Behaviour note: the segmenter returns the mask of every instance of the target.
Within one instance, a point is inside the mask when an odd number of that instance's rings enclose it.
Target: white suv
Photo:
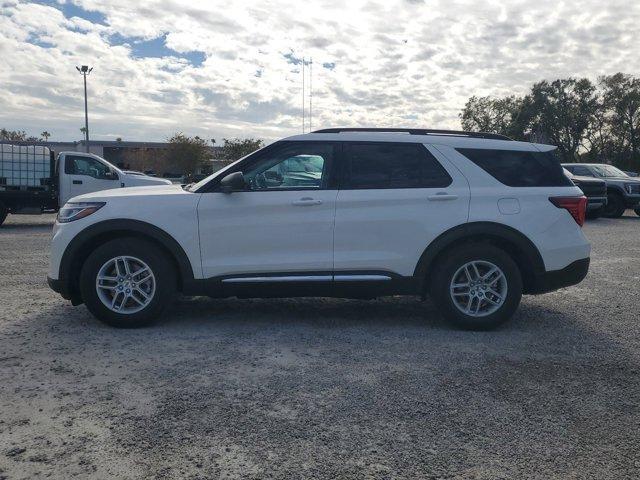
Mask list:
[[[518,142],[495,134],[409,129],[328,129],[281,140],[261,149],[196,184],[106,190],[75,197],[61,210],[53,232],[49,285],[75,304],[84,303],[96,317],[115,327],[145,326],[158,317],[177,291],[187,295],[254,297],[322,296],[356,298],[373,298],[388,295],[430,295],[448,320],[464,328],[485,329],[495,327],[513,316],[523,294],[542,293],[580,282],[588,272],[590,247],[580,228],[585,218],[586,199],[565,175],[552,153],[553,146]]]

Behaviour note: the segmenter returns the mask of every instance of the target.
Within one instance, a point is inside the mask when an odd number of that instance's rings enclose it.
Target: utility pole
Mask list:
[[[310,59],[309,64],[309,84],[310,82],[309,91],[309,132],[313,131],[312,130],[312,77],[312,66],[313,62],[311,57]]]
[[[81,75],[83,75],[84,85],[84,96],[85,118],[85,142],[86,152],[89,153],[89,139],[88,116],[87,89],[87,77],[91,72],[93,68],[90,68],[86,65],[79,67],[76,66],[76,68]]]
[[[303,135],[305,132],[305,105],[306,101],[305,96],[305,61],[303,56],[302,61],[302,131]]]

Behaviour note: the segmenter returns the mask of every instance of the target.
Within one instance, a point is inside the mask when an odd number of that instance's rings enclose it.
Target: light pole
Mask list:
[[[79,73],[83,75],[84,83],[84,95],[85,117],[85,140],[86,152],[89,153],[89,140],[88,117],[87,92],[87,77],[91,72],[93,68],[89,68],[86,64],[80,67],[75,66]]]

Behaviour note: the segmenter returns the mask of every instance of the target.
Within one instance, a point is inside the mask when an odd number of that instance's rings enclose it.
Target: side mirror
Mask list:
[[[246,189],[247,184],[245,180],[242,172],[234,172],[224,177],[220,182],[220,191],[223,193],[231,193],[235,191],[242,191]]]
[[[109,180],[118,180],[119,178],[117,172],[113,171],[108,171],[110,172],[105,173],[103,178]]]

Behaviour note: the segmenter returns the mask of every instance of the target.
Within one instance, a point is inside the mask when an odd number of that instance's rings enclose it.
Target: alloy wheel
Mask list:
[[[450,285],[450,296],[456,308],[466,315],[477,317],[487,316],[497,311],[505,302],[508,290],[506,277],[501,269],[493,263],[482,260],[475,260],[466,263],[457,270],[453,276]]]
[[[108,260],[100,269],[96,277],[96,290],[99,298],[108,309],[119,314],[132,314],[140,311],[149,305],[153,298],[156,290],[156,281],[152,270],[146,263],[136,257],[128,256],[120,256]]]

